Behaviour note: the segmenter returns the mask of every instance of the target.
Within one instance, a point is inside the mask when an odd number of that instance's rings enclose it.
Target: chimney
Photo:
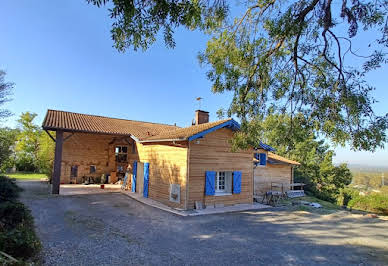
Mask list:
[[[195,125],[203,124],[204,123],[208,123],[209,121],[209,112],[204,111],[200,110],[196,110],[195,113]]]

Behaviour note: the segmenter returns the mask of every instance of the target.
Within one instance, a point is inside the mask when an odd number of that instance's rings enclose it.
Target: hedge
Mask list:
[[[20,202],[16,200],[21,190],[14,181],[4,176],[0,176],[0,196],[1,194],[0,203],[0,251],[4,252],[17,259],[26,260],[32,257],[40,250],[41,246],[40,242],[35,233],[33,217],[28,209]]]

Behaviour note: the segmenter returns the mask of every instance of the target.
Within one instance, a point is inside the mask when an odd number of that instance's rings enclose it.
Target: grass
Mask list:
[[[43,178],[47,178],[48,177],[44,174],[36,173],[31,173],[17,172],[19,173],[14,173],[6,174],[8,177],[17,179],[18,180],[39,180]]]
[[[312,196],[303,196],[305,197],[301,197],[289,199],[284,199],[280,201],[280,205],[287,206],[289,206],[286,208],[290,208],[294,210],[310,212],[310,213],[327,214],[335,212],[341,210],[341,207],[337,205],[330,202],[324,201]],[[319,203],[322,207],[323,208],[315,208],[310,206],[302,205],[294,205],[291,203],[295,202],[299,202],[300,201]]]

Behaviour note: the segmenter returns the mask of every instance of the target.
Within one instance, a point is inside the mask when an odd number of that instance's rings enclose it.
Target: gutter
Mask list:
[[[160,139],[158,140],[148,140],[138,141],[141,143],[159,142],[167,142],[182,141],[187,141],[187,139]]]

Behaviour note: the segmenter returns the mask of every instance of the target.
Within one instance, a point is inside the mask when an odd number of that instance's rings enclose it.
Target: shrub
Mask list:
[[[365,195],[360,195],[360,192],[358,190],[350,188],[345,188],[341,190],[337,200],[338,205],[347,206],[347,207],[361,210],[371,212],[388,215],[388,194],[378,193],[368,193]]]
[[[31,215],[29,210],[20,202],[3,202],[0,206],[0,249],[14,257],[26,259],[34,255],[40,248],[40,243],[35,233],[34,228],[33,218]]]
[[[20,202],[16,200],[21,190],[12,179],[10,179],[4,176],[0,176],[0,193],[1,197],[0,206],[0,250],[18,259],[26,259],[32,257],[40,248],[40,243],[35,233],[34,228],[33,218],[29,210]]]
[[[386,195],[379,193],[372,193],[364,196],[358,195],[352,198],[348,203],[348,207],[367,211],[381,214],[388,215],[388,195]]]
[[[9,201],[16,200],[16,199],[21,191],[23,190],[17,186],[14,180],[9,178],[5,176],[0,176],[0,203],[3,201]]]
[[[359,191],[351,188],[345,187],[347,188],[344,188],[340,189],[340,192],[337,198],[337,204],[341,206],[348,206],[348,204],[351,199],[359,196]]]

